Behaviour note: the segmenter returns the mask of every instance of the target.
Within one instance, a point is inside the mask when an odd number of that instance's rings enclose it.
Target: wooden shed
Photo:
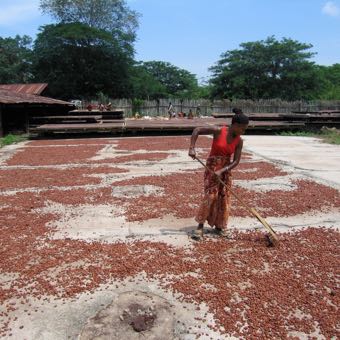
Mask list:
[[[74,108],[74,105],[68,102],[23,92],[6,89],[0,87],[0,137],[11,132],[28,132],[28,125],[30,115],[53,114],[65,114]]]

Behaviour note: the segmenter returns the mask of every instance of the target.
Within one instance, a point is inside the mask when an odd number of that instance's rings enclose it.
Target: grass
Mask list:
[[[4,146],[16,143],[23,141],[27,139],[27,135],[17,135],[9,134],[4,137],[0,138],[0,148]]]
[[[334,130],[336,131],[329,131],[321,137],[325,140],[325,141],[329,143],[334,144],[340,145],[340,131],[338,130]]]
[[[334,129],[323,129],[325,130],[317,131],[300,131],[292,132],[290,131],[282,132],[278,135],[285,136],[294,136],[313,137],[320,138],[325,142],[327,143],[340,145],[340,130]]]

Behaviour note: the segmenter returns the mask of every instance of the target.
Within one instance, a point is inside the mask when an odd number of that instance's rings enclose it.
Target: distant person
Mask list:
[[[199,117],[201,116],[201,112],[200,105],[198,105],[196,109],[196,116]]]
[[[243,114],[243,111],[239,108],[233,108],[232,111],[235,115],[239,114]]]
[[[174,110],[173,106],[171,102],[169,102],[168,109],[167,109],[169,117],[170,120],[173,116],[174,118]]]
[[[87,110],[90,111],[92,111],[93,107],[91,104],[88,104],[87,106]]]
[[[193,119],[194,118],[193,114],[192,109],[189,110],[188,119]]]
[[[112,107],[112,103],[110,101],[106,106],[106,111],[111,111]]]

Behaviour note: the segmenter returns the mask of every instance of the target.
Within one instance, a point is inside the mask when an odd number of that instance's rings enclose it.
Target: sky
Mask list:
[[[214,65],[219,59],[221,54],[226,51],[239,48],[239,43],[261,40],[273,35],[278,39],[285,37],[313,45],[312,51],[318,53],[312,60],[321,65],[331,65],[335,63],[340,63],[340,0],[329,1],[319,0],[127,0],[129,7],[141,14],[137,34],[137,40],[135,44],[136,60],[146,61],[155,60],[167,61],[178,67],[183,68],[196,75],[200,82],[207,80],[210,74],[208,68]],[[39,9],[39,0],[0,0],[0,37],[13,37],[17,34],[21,35],[26,34],[34,38],[39,31],[39,27],[53,22],[51,18],[41,13]]]

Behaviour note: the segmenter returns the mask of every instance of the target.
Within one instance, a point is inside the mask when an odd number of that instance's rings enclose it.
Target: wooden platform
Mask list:
[[[37,133],[48,132],[85,132],[87,131],[92,132],[97,130],[101,131],[102,130],[109,131],[113,128],[124,128],[124,113],[122,110],[104,111],[95,110],[91,111],[85,110],[73,110],[67,113],[69,114],[55,115],[31,115],[29,118],[29,129],[30,133],[39,132]]]
[[[124,121],[120,120],[114,123],[84,123],[62,124],[46,124],[30,129],[30,132],[44,133],[63,132],[67,133],[72,132],[76,133],[77,132],[118,132],[124,130]]]
[[[285,120],[292,121],[298,120],[309,121],[317,120],[340,121],[340,113],[308,113],[306,114],[296,113],[294,114],[281,114],[280,117],[281,117]]]
[[[192,119],[184,118],[174,118],[170,120],[166,118],[138,119],[124,119],[124,111],[100,111],[74,110],[65,115],[43,115],[31,117],[29,133],[72,133],[97,132],[116,133],[153,132],[173,132],[177,131],[190,132],[197,127],[213,125],[229,125],[234,114],[232,113],[217,113],[208,118],[196,118]],[[340,128],[340,112],[329,110],[307,113],[303,112],[286,114],[274,113],[247,113],[249,120],[248,132],[273,132],[309,129],[319,129],[324,126]]]
[[[113,122],[101,123],[64,124],[44,124],[30,130],[31,132],[44,133],[63,132],[67,133],[74,132],[108,132],[117,133],[145,131],[161,131],[165,132],[182,131],[191,132],[194,128],[215,125],[228,125],[231,123],[231,119],[215,118],[199,118],[191,119],[179,118],[170,120],[164,119],[134,119],[118,120]],[[289,123],[281,121],[251,121],[249,125],[248,131],[279,131],[303,128],[304,126],[304,122],[299,122]]]
[[[278,113],[247,113],[246,115],[248,116],[250,121],[282,121],[285,119]],[[214,113],[211,115],[215,118],[231,118],[236,114],[232,113]]]
[[[340,115],[340,110],[321,110],[319,111],[292,111],[292,113],[297,114],[320,114],[318,115],[323,114],[330,114],[339,113]]]

